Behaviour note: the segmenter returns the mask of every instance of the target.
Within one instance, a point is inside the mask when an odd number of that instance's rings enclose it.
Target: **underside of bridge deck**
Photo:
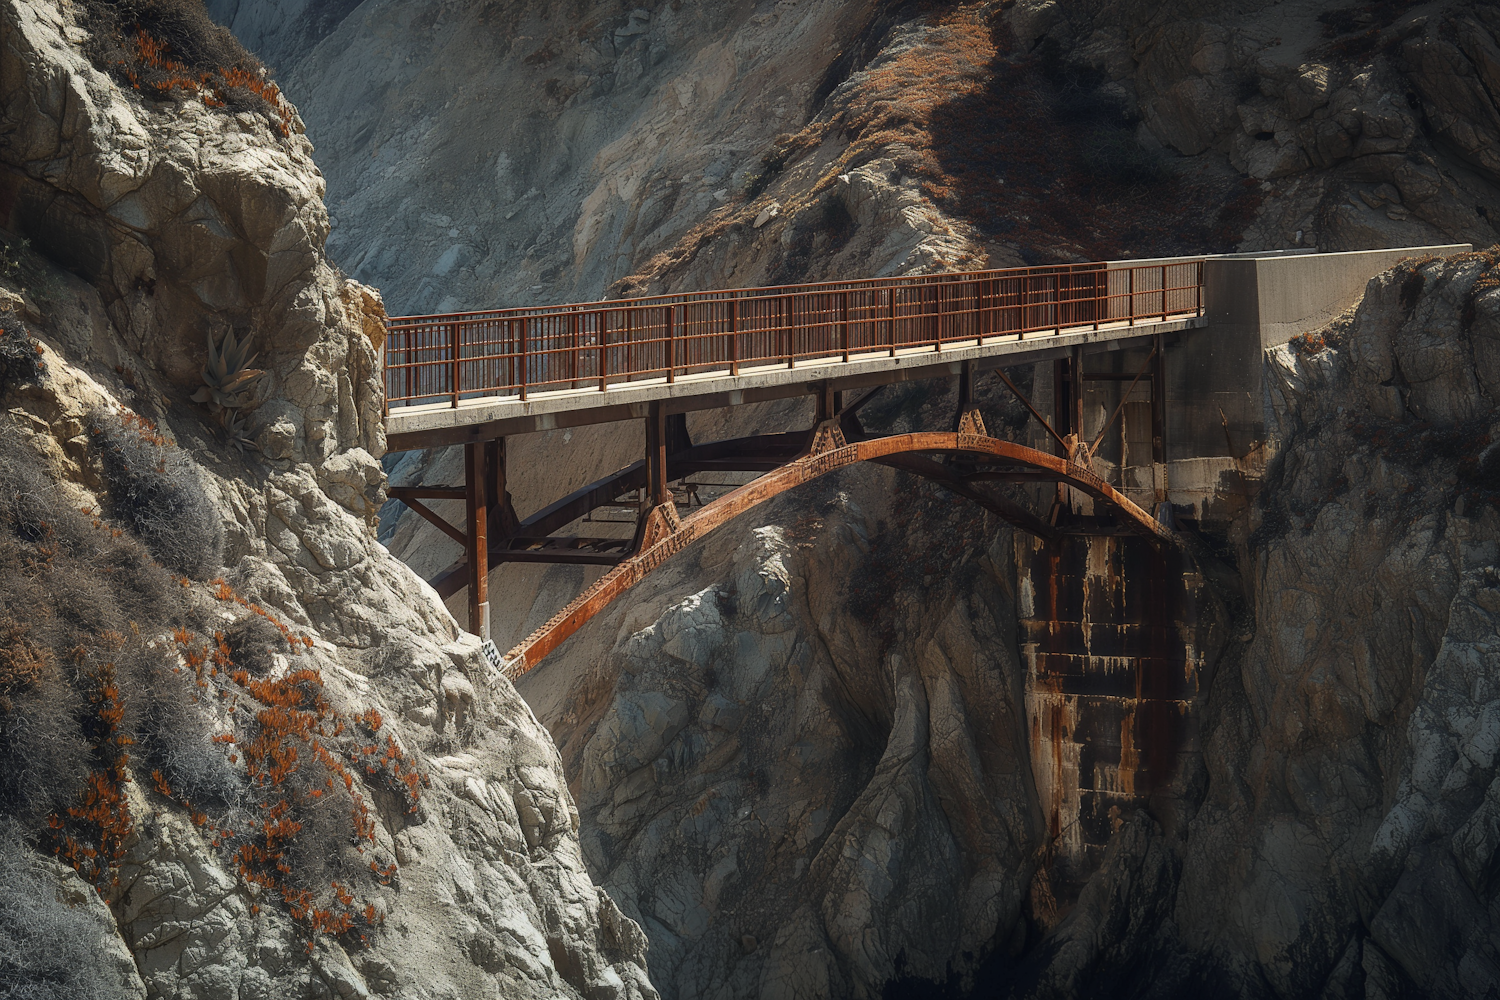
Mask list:
[[[502,563],[563,563],[610,567],[601,579],[506,655],[504,668],[514,676],[526,672],[589,619],[678,551],[758,504],[840,468],[867,460],[911,473],[963,497],[1049,545],[1073,533],[1130,533],[1160,545],[1173,538],[1170,529],[1090,469],[1090,460],[1104,432],[1091,442],[1080,439],[1082,385],[1093,376],[1084,371],[1085,350],[1080,344],[1061,360],[1051,419],[1042,415],[1000,369],[992,373],[1007,384],[1053,440],[1056,455],[990,435],[973,400],[974,381],[991,373],[972,361],[958,365],[958,406],[950,429],[878,436],[866,433],[859,412],[888,387],[882,384],[858,394],[837,389],[832,381],[813,386],[818,412],[811,428],[703,443],[690,440],[685,414],[658,400],[647,407],[643,458],[559,499],[523,519],[516,516],[507,489],[504,438],[466,443],[466,484],[452,487],[392,488],[389,492],[464,546],[465,555],[429,581],[445,599],[468,587],[471,631],[488,639],[487,579],[491,566]],[[670,485],[703,473],[749,474],[755,478],[704,505],[682,514]],[[631,538],[559,534],[599,509],[635,506],[635,529]],[[1146,363],[1130,380],[1152,387],[1152,412],[1159,415],[1165,334],[1149,337]],[[1005,483],[1057,484],[1049,509],[1039,512],[993,487]],[[445,521],[422,501],[465,499],[466,523],[462,529]],[[1093,500],[1100,515],[1077,523],[1067,516],[1069,490]],[[1153,419],[1153,452],[1161,452],[1161,420]]]

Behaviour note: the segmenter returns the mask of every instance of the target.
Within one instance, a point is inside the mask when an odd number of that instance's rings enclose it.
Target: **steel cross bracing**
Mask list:
[[[504,657],[504,668],[517,677],[672,554],[759,503],[838,468],[869,460],[922,476],[1046,540],[1077,529],[1057,516],[1069,487],[1114,510],[1116,526],[1162,542],[1172,531],[1092,472],[1089,462],[1104,433],[1082,440],[1082,383],[1098,376],[1082,371],[1085,349],[1149,346],[1147,363],[1129,382],[1151,385],[1154,459],[1162,462],[1163,357],[1167,334],[1202,314],[1202,261],[1144,265],[1080,265],[687,295],[542,309],[395,319],[387,346],[387,382],[393,403],[417,404],[446,395],[439,407],[455,413],[474,395],[533,406],[538,388],[553,388],[553,416],[529,425],[517,416],[412,431],[391,427],[398,415],[433,412],[433,406],[397,406],[387,418],[392,447],[465,444],[465,485],[388,490],[465,547],[465,555],[430,581],[444,599],[468,587],[471,630],[487,638],[489,569],[500,562],[570,563],[610,567],[601,579]],[[520,520],[506,491],[505,434],[542,426],[565,426],[644,415],[648,437],[644,458]],[[959,411],[952,430],[869,437],[859,423],[858,410],[890,382],[951,372],[959,375]],[[817,394],[818,418],[812,429],[700,444],[688,439],[685,410],[805,393]],[[1059,445],[1054,455],[990,436],[972,402],[973,382],[990,369],[1005,381]],[[761,395],[737,390],[686,399],[649,392],[684,376],[711,385],[773,367],[790,370],[801,361],[814,380],[778,380]],[[999,369],[999,364],[1058,357],[1054,419],[1044,418]],[[682,517],[669,485],[702,473],[755,473],[758,477]],[[598,510],[632,502],[638,511],[633,538],[560,536],[556,533]],[[1058,498],[1045,518],[987,487],[992,482],[1058,483]],[[584,379],[597,379],[599,391],[649,390],[623,413],[571,388]],[[900,369],[859,364],[874,345],[890,357],[927,349],[929,358],[962,358]],[[433,512],[424,500],[465,500],[465,524],[461,530]],[[1112,325],[1110,345],[1070,334]],[[998,342],[1008,350],[976,359],[971,345]],[[874,386],[846,408],[842,388]]]
[[[1051,542],[1070,529],[1057,520],[1058,504],[1046,519],[985,486],[995,482],[1051,482],[1075,489],[1115,510],[1118,529],[1141,534],[1156,543],[1171,539],[1173,532],[1087,467],[1088,445],[1060,456],[990,436],[971,398],[975,368],[960,374],[959,410],[954,430],[869,437],[861,427],[857,411],[881,390],[874,389],[846,408],[839,392],[820,394],[817,421],[811,429],[695,445],[688,437],[684,414],[666,414],[658,403],[647,420],[646,457],[545,507],[524,520],[516,518],[504,488],[504,449],[501,441],[470,444],[466,450],[467,488],[392,488],[390,492],[466,545],[466,556],[430,581],[444,599],[469,586],[472,622],[479,633],[487,619],[487,576],[491,565],[503,562],[578,563],[611,566],[611,571],[505,656],[504,667],[513,677],[526,672],[598,612],[678,551],[754,506],[837,469],[868,460],[922,476],[992,512],[1020,528]],[[552,534],[602,507],[617,505],[636,492],[642,495],[634,538],[559,537]],[[703,472],[751,472],[764,474],[682,517],[669,483]],[[421,502],[425,499],[459,499],[466,499],[467,533],[447,524]],[[964,462],[942,462],[933,456],[961,457]],[[1036,414],[1055,436],[1057,430]]]

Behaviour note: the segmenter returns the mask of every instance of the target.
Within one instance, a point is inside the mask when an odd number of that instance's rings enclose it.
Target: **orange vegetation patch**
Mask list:
[[[101,894],[118,883],[118,865],[126,854],[124,845],[134,829],[123,786],[130,781],[128,747],[135,742],[122,728],[124,709],[112,662],[103,662],[94,673],[85,725],[90,734],[95,765],[79,794],[78,804],[67,808],[64,815],[53,814],[48,820],[48,837],[56,854]]]
[[[143,85],[162,96],[170,96],[175,89],[186,95],[198,95],[208,107],[226,107],[232,100],[234,90],[248,91],[258,97],[276,115],[273,123],[284,137],[290,135],[295,111],[283,98],[277,85],[264,79],[261,74],[236,66],[221,66],[206,72],[193,73],[186,65],[172,58],[169,46],[138,28],[127,41],[125,58],[116,62],[134,90],[141,90]]]
[[[243,762],[254,805],[249,829],[231,830],[175,795],[159,772],[153,775],[155,790],[186,808],[216,846],[229,852],[239,877],[258,896],[267,892],[281,899],[290,915],[309,932],[308,948],[319,933],[365,941],[384,916],[355,883],[360,876],[388,886],[398,875],[398,865],[378,857],[376,823],[362,789],[364,782],[394,793],[408,813],[414,813],[430,780],[392,738],[371,742],[384,724],[380,713],[372,707],[349,720],[329,703],[320,673],[303,668],[277,678],[257,678],[234,666],[222,634],[216,633],[210,644],[181,629],[173,636],[203,695],[226,701],[237,730],[214,737],[233,763]],[[363,868],[346,878],[314,879],[299,869],[308,818],[324,799],[343,801],[349,812],[345,844],[364,857]],[[299,638],[288,638],[295,651]]]

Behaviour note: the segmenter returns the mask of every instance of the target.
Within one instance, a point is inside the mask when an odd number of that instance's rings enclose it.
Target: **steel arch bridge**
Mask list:
[[[1164,354],[1168,342],[1205,324],[1201,258],[1151,263],[1095,263],[685,294],[562,306],[393,319],[385,352],[389,449],[465,445],[464,486],[391,488],[388,492],[464,547],[464,555],[430,581],[444,600],[468,588],[470,630],[488,639],[490,566],[503,561],[608,566],[604,576],[499,660],[513,678],[527,672],[595,615],[678,552],[747,510],[840,468],[872,461],[925,478],[1049,542],[1081,528],[1038,515],[987,484],[1055,482],[1114,512],[1115,526],[1163,544],[1173,533],[1090,469],[1093,453],[1142,378],[1150,389],[1152,461],[1164,463]],[[645,417],[645,457],[521,519],[509,505],[505,449],[506,435]],[[891,383],[958,376],[959,407],[950,429],[873,437],[864,431],[857,411]],[[818,414],[812,428],[697,445],[688,438],[686,412],[814,394]],[[1004,381],[1054,440],[1056,455],[992,436],[972,402],[974,381],[988,370]],[[1135,349],[1147,359],[1094,441],[1082,440],[1084,380],[1131,376],[1083,371],[1086,354]],[[758,477],[682,517],[668,484],[702,472],[756,473]],[[641,497],[632,538],[559,536],[569,525],[633,492]],[[1060,362],[1051,423],[1007,378],[1003,367],[1043,360]],[[430,500],[465,501],[465,527],[454,526],[425,505]]]

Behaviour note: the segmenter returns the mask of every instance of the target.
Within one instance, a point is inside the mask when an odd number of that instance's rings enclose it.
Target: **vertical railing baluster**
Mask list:
[[[580,325],[579,306],[574,305],[570,319],[572,348],[571,353],[571,388],[576,390],[578,386],[579,369],[580,363],[579,347]]]
[[[733,295],[730,300],[729,341],[729,353],[731,376],[738,376],[739,372],[738,331],[738,311],[739,299],[738,295]]]
[[[524,402],[527,398],[528,374],[528,331],[529,323],[524,316],[520,320],[519,357],[520,400]]]
[[[675,383],[676,367],[675,322],[676,314],[676,305],[668,305],[666,319],[666,351],[667,383]]]
[[[601,392],[607,391],[608,379],[608,325],[609,310],[605,309],[596,314],[599,328],[599,387]]]
[[[842,360],[847,363],[850,359],[849,309],[848,311],[849,293],[846,288],[841,295],[841,313],[843,333],[843,343]]]
[[[896,294],[899,286],[893,285],[888,289],[889,306],[888,311],[888,322],[890,346],[889,352],[891,357],[895,357],[897,353],[896,340]]]
[[[451,324],[450,347],[452,357],[452,407],[457,408],[459,403],[460,383],[460,324],[456,320]]]

